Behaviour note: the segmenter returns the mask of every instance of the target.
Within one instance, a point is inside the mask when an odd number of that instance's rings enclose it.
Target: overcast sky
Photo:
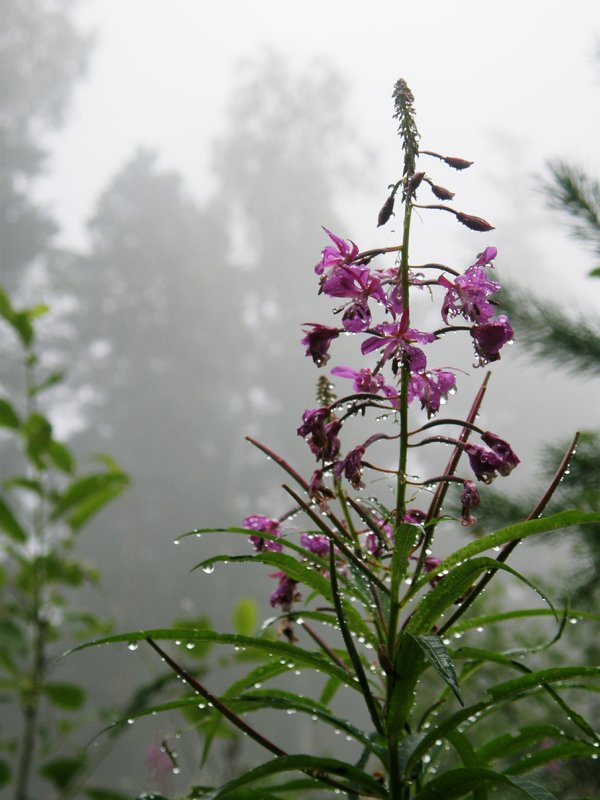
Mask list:
[[[405,76],[416,97],[419,125],[424,141],[447,152],[465,155],[485,169],[478,174],[481,180],[505,170],[504,155],[497,152],[509,142],[518,147],[525,170],[537,171],[550,155],[576,155],[586,165],[600,173],[597,137],[600,103],[600,62],[594,59],[600,37],[600,4],[595,0],[574,0],[567,5],[557,0],[485,2],[478,0],[403,2],[399,0],[302,0],[219,0],[83,0],[78,15],[82,27],[96,32],[97,41],[88,78],[79,85],[66,129],[56,138],[50,174],[43,195],[54,205],[66,229],[65,241],[81,241],[81,226],[99,190],[139,143],[159,149],[165,165],[178,168],[198,194],[206,192],[210,143],[223,127],[223,111],[244,57],[253,56],[265,47],[276,47],[290,57],[298,69],[310,68],[311,59],[325,57],[335,65],[351,86],[350,102],[358,131],[377,153],[383,188],[389,181],[399,156],[391,114],[390,90],[398,77]],[[493,198],[488,214],[498,213],[499,199]]]
[[[405,77],[414,92],[423,146],[475,161],[473,169],[448,178],[450,188],[458,190],[456,208],[491,220],[498,228],[485,243],[499,246],[498,271],[576,308],[599,308],[600,282],[584,277],[596,263],[580,244],[571,242],[536,190],[536,177],[543,173],[549,157],[570,157],[594,175],[600,175],[598,136],[600,128],[600,2],[596,0],[545,0],[486,2],[479,0],[403,2],[399,0],[304,0],[300,3],[282,0],[83,0],[77,16],[83,29],[95,32],[96,44],[87,78],[78,86],[66,128],[53,138],[50,171],[40,190],[62,222],[64,244],[84,245],[85,224],[99,192],[139,144],[159,150],[163,166],[178,169],[199,198],[210,191],[210,144],[226,127],[224,110],[246,59],[271,46],[288,55],[297,71],[310,69],[314,59],[327,58],[348,81],[352,124],[375,158],[371,174],[340,200],[340,214],[348,228],[337,233],[354,239],[364,248],[395,242],[392,229],[376,231],[373,222],[389,183],[397,179],[401,157],[392,114],[391,88],[398,77]],[[562,397],[573,413],[562,425],[572,431],[574,416],[580,425],[597,427],[598,421],[593,396],[551,369],[532,374],[523,356],[512,359],[522,375],[503,368],[494,383],[505,416],[515,410],[503,402],[516,380],[531,381],[526,391],[530,405],[547,413],[536,434],[529,424],[523,435],[534,452],[547,437]],[[465,266],[480,244],[469,231],[446,221],[439,239],[429,225],[415,225],[413,255]]]

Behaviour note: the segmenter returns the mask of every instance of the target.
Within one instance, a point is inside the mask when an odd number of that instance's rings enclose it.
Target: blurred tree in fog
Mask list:
[[[44,134],[61,126],[74,83],[83,75],[90,42],[75,27],[69,14],[74,3],[67,0],[0,0],[0,280],[10,291],[14,290],[27,267],[49,248],[56,226],[48,213],[33,200],[30,193],[32,182],[43,170],[46,153],[43,142]]]
[[[282,58],[271,54],[249,65],[233,96],[226,131],[215,147],[216,189],[203,205],[191,198],[181,177],[161,167],[155,153],[137,151],[101,195],[89,224],[91,251],[67,266],[68,280],[79,304],[73,320],[76,335],[63,345],[71,355],[73,391],[85,386],[88,400],[77,448],[111,450],[133,478],[134,486],[115,512],[121,520],[112,527],[127,533],[120,567],[124,578],[136,559],[148,560],[153,579],[172,587],[169,571],[155,572],[171,538],[196,526],[235,524],[260,501],[255,497],[269,481],[268,470],[253,467],[254,455],[243,434],[253,433],[277,447],[286,436],[295,442],[302,409],[313,402],[314,365],[310,364],[308,387],[302,377],[301,322],[314,320],[317,283],[312,269],[326,240],[319,224],[338,228],[333,204],[342,169],[340,138],[344,126],[344,95],[339,79],[325,66],[297,79]],[[140,605],[144,597],[124,579]]]
[[[252,434],[282,451],[293,441],[302,410],[314,403],[315,365],[306,365],[300,344],[302,323],[321,319],[323,308],[317,297],[317,282],[312,269],[327,241],[321,225],[340,232],[340,220],[334,204],[342,189],[347,188],[365,158],[358,145],[346,107],[347,87],[340,76],[325,62],[316,62],[303,74],[295,76],[287,60],[279,53],[267,52],[263,58],[242,65],[243,78],[235,90],[229,104],[228,132],[215,146],[215,170],[218,186],[214,202],[229,235],[231,262],[240,269],[239,314],[247,336],[244,358],[238,360],[236,410],[240,416],[240,431]],[[250,497],[257,492],[257,473],[243,475],[244,488]]]

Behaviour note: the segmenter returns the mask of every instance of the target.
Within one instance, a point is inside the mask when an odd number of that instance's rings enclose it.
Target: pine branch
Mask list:
[[[538,357],[561,366],[569,372],[579,374],[585,372],[596,377],[600,360],[600,325],[596,318],[581,316],[574,318],[567,316],[557,303],[535,301],[532,305],[531,295],[518,288],[508,288],[505,284],[499,302],[508,315],[515,330],[515,338],[522,344],[527,346]]]
[[[542,183],[542,190],[546,197],[550,207],[566,213],[569,217],[569,227],[574,238],[591,243],[596,253],[600,255],[600,182],[586,174],[583,170],[562,160],[555,160],[548,164],[552,179]]]

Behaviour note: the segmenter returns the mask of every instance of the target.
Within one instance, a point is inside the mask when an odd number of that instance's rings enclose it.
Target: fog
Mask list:
[[[53,310],[41,329],[47,340],[46,362],[69,366],[69,384],[48,396],[55,428],[81,455],[109,452],[132,477],[132,488],[83,533],[78,546],[103,574],[100,588],[85,594],[86,602],[117,618],[119,631],[164,626],[177,617],[206,614],[225,631],[238,596],[255,597],[262,617],[269,616],[270,580],[265,572],[228,564],[210,575],[189,571],[200,559],[234,545],[216,535],[172,541],[190,529],[239,524],[246,514],[280,515],[288,507],[275,466],[243,440],[252,434],[307,472],[313,466],[296,431],[303,410],[314,405],[315,370],[298,343],[306,320],[327,323],[328,304],[318,296],[313,267],[326,243],[321,224],[367,249],[399,242],[394,225],[378,230],[375,222],[389,185],[400,178],[402,156],[390,97],[395,80],[404,76],[414,93],[423,147],[475,161],[471,170],[449,176],[459,209],[489,219],[497,230],[481,236],[458,226],[446,215],[416,217],[413,239],[413,261],[442,261],[461,269],[487,244],[498,246],[498,278],[517,283],[574,311],[598,308],[600,291],[585,275],[596,265],[587,248],[570,239],[557,214],[548,210],[539,187],[548,159],[561,156],[600,176],[597,134],[600,124],[600,8],[595,0],[480,3],[399,2],[223,0],[219,4],[178,0],[89,0],[76,4],[39,1],[22,4],[23,8],[65,9],[85,43],[85,68],[73,54],[65,79],[62,120],[32,112],[32,136],[46,155],[43,166],[21,171],[18,188],[56,229],[40,232],[40,243],[17,257],[0,242],[1,279],[22,302],[48,301]],[[597,427],[598,381],[570,377],[533,361],[517,342],[496,366],[481,423],[507,435],[524,463],[506,484],[517,493],[534,474],[541,445],[568,437],[576,428]],[[170,733],[167,722],[155,722],[130,736],[103,769],[121,790],[147,789],[145,748]],[[116,647],[113,655],[103,654],[99,699],[111,703],[127,697],[136,678],[154,673],[153,656]],[[453,416],[466,412],[482,372],[462,363],[469,373],[453,401]],[[98,657],[83,654],[72,669],[89,674]],[[15,0],[0,0],[7,30]]]

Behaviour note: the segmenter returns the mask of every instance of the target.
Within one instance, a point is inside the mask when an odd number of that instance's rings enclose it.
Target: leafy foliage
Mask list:
[[[0,702],[19,711],[20,725],[4,734],[3,749],[15,754],[14,769],[0,761],[0,783],[14,783],[15,798],[26,798],[34,771],[52,786],[62,798],[89,766],[89,759],[76,740],[65,740],[61,733],[65,725],[64,713],[71,717],[84,709],[87,694],[80,684],[54,679],[53,661],[68,643],[108,631],[109,623],[93,614],[73,609],[70,590],[98,580],[94,570],[73,555],[77,535],[87,522],[127,488],[129,478],[108,458],[101,469],[81,476],[69,447],[55,438],[52,424],[38,405],[43,393],[61,381],[57,372],[40,379],[34,324],[46,307],[15,309],[6,293],[0,288],[0,314],[3,319],[3,334],[11,330],[22,351],[22,365],[25,376],[23,398],[0,397],[0,423],[8,435],[1,444],[21,451],[22,472],[10,475],[4,480],[0,497],[0,541],[3,553],[0,611]],[[42,739],[56,739],[50,758],[42,747]],[[65,727],[73,728],[73,719]]]

